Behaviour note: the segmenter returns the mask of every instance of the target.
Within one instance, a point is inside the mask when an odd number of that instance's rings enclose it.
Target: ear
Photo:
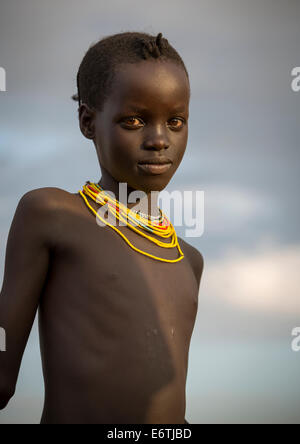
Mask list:
[[[79,123],[80,129],[83,135],[87,138],[92,140],[94,139],[95,127],[95,111],[86,104],[82,103],[79,108],[78,112],[79,116]]]

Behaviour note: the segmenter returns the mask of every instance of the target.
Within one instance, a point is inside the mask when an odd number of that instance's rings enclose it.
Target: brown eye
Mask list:
[[[171,118],[171,123],[172,121],[175,122],[175,125],[171,125],[175,128],[179,128],[178,129],[182,127],[184,123],[182,119],[177,118],[173,118],[172,120]]]
[[[137,123],[139,123],[139,119],[135,117],[129,117],[125,119],[124,118],[124,122],[128,123],[129,121],[129,125],[127,126],[136,126],[138,125],[134,124],[134,122]]]

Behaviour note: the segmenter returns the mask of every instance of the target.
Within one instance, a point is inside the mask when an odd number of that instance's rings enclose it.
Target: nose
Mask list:
[[[170,144],[169,140],[164,131],[160,130],[161,129],[157,129],[152,132],[144,143],[144,147],[147,149],[153,149],[160,150],[167,149],[170,145]]]

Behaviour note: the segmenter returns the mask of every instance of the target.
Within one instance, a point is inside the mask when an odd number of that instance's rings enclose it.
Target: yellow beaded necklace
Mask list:
[[[173,263],[182,260],[184,256],[179,244],[175,229],[164,213],[159,208],[160,216],[161,217],[157,218],[144,217],[143,213],[140,214],[130,209],[104,191],[102,187],[98,184],[87,181],[82,190],[78,191],[87,206],[100,220],[113,229],[126,241],[131,248],[140,253],[160,261]],[[85,195],[89,196],[94,201],[102,206],[103,205],[108,204],[107,206],[108,212],[112,214],[114,217],[123,222],[131,229],[159,246],[165,248],[177,248],[180,254],[178,258],[172,260],[160,258],[145,252],[133,246],[123,233],[111,224],[101,217],[89,203]],[[167,238],[171,237],[171,243],[162,242],[136,228],[134,225],[141,227],[141,229],[157,235],[163,238]]]

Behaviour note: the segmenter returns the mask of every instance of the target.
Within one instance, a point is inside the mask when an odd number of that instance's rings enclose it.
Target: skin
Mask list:
[[[41,420],[41,424],[131,424],[184,424],[186,401],[185,394],[189,347],[198,306],[198,294],[203,268],[203,257],[199,251],[180,238],[178,240],[185,257],[177,263],[160,262],[138,253],[128,246],[114,230],[107,226],[100,227],[80,195],[57,188],[41,188],[26,193],[18,204],[8,236],[3,284],[0,297],[0,326],[5,328],[7,337],[6,352],[0,353],[0,408],[4,408],[14,394],[22,357],[35,316],[38,309],[41,354],[45,384],[45,402]],[[119,181],[128,183],[128,194],[133,190],[144,191],[144,200],[151,214],[157,214],[157,205],[151,208],[150,201],[151,191],[159,192],[168,184],[182,160],[186,147],[188,133],[187,124],[175,131],[178,124],[176,117],[188,120],[189,84],[183,69],[171,62],[156,60],[124,65],[115,77],[113,91],[101,113],[82,103],[79,114],[81,132],[94,142],[102,174],[100,184],[118,197]],[[137,248],[166,259],[178,258],[178,249],[163,249],[124,226],[117,227]],[[172,167],[164,174],[153,176],[143,174],[137,166],[137,161],[158,154],[163,154],[173,159]],[[126,107],[132,102],[147,109],[137,117],[143,122],[123,119],[137,114],[129,113]],[[98,203],[88,200],[96,211],[99,207]],[[181,106],[181,112],[174,111],[176,106]]]

